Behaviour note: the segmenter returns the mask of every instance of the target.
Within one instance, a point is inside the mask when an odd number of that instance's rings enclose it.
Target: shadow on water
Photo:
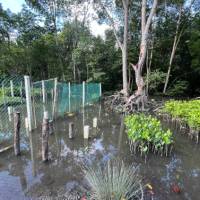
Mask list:
[[[117,114],[107,110],[101,105],[91,106],[71,117],[64,117],[59,119],[54,125],[55,133],[50,136],[49,153],[50,161],[47,163],[42,163],[41,158],[41,130],[38,129],[31,134],[27,133],[22,140],[22,155],[19,157],[15,157],[13,151],[4,152],[0,157],[0,199],[4,200],[31,199],[35,199],[43,197],[62,198],[68,197],[71,195],[82,194],[88,191],[89,187],[85,179],[81,167],[83,163],[92,164],[102,164],[107,162],[110,158],[117,157],[123,160],[127,165],[132,164],[139,165],[140,171],[144,184],[150,183],[153,187],[154,191],[154,199],[166,200],[171,199],[183,200],[185,199],[198,200],[200,195],[200,147],[188,139],[185,135],[181,135],[174,127],[169,124],[164,124],[174,130],[175,138],[175,149],[171,157],[167,158],[153,155],[149,155],[146,164],[141,156],[131,155],[129,148],[127,137],[124,130],[123,116]],[[83,136],[83,125],[90,125],[92,128],[92,118],[98,117],[98,130],[90,128],[91,137],[89,141],[84,141]],[[72,121],[75,125],[75,138],[72,140],[68,139],[68,123]],[[173,193],[171,188],[173,184],[179,185],[182,193],[178,194]]]

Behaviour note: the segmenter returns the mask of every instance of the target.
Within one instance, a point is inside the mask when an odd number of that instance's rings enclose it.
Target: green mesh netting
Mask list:
[[[58,117],[63,115],[68,112],[74,112],[79,110],[84,106],[92,104],[99,100],[101,93],[101,88],[100,84],[96,83],[74,84],[59,82],[57,82],[57,79],[50,79],[48,80],[31,83],[31,94],[32,116],[32,120],[31,122],[33,129],[39,127],[41,124],[43,119],[44,111],[48,111],[49,117],[51,119],[55,119]],[[6,140],[12,137],[13,131],[13,115],[14,111],[19,111],[21,114],[21,131],[25,133],[25,119],[27,116],[27,111],[24,76],[17,76],[13,77],[7,77],[0,81],[1,86],[0,91],[0,144],[3,139]],[[9,107],[12,113],[8,114]],[[82,96],[85,94],[85,97]]]
[[[101,93],[100,88],[100,84],[96,83],[90,83],[86,84],[86,104],[92,104],[97,101],[99,100]]]

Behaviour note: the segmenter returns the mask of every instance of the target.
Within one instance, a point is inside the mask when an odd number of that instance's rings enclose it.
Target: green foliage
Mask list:
[[[187,92],[189,84],[188,81],[184,81],[184,80],[182,81],[178,81],[173,84],[173,86],[168,89],[167,94],[167,95],[172,96],[179,96],[183,95]]]
[[[142,153],[146,154],[150,151],[154,150],[158,152],[162,152],[165,151],[165,147],[166,147],[173,143],[172,134],[171,130],[164,131],[159,120],[151,116],[147,116],[143,114],[133,114],[135,115],[130,115],[125,118],[125,123],[127,130],[128,138],[139,147],[139,151]]]
[[[198,13],[194,18],[194,20],[192,26],[193,30],[190,33],[191,37],[189,41],[187,41],[192,58],[192,67],[196,72],[200,74],[200,58],[199,54],[200,50],[200,14]]]
[[[4,99],[1,95],[0,98],[0,106],[5,105],[3,104],[12,105],[16,105],[21,103],[22,102],[22,98],[21,97],[17,97],[5,96],[5,97]]]
[[[106,29],[104,38],[92,36],[91,30],[96,31],[88,23],[90,19],[87,14],[87,9],[83,12],[79,8],[87,6],[87,0],[61,0],[55,2],[54,0],[45,1],[41,0],[25,0],[26,4],[18,14],[14,14],[7,10],[4,11],[0,3],[0,75],[25,74],[32,76],[33,80],[47,79],[53,77],[58,77],[59,80],[79,83],[83,81],[102,82],[104,91],[113,90],[118,90],[122,88],[122,65],[121,50],[116,45],[116,39],[112,29]],[[184,30],[173,61],[172,69],[169,81],[169,95],[196,95],[200,94],[200,88],[199,43],[200,17],[196,3],[192,10],[192,16],[188,17],[188,12],[186,2],[182,15],[180,30]],[[164,76],[167,71],[175,33],[177,20],[177,14],[183,2],[174,0],[165,4],[161,1],[157,12],[156,21],[156,29],[152,27],[149,33],[148,58],[147,63],[151,64],[151,72],[149,78],[149,88],[150,94],[160,93],[163,89]],[[128,44],[128,63],[137,63],[139,54],[139,49],[141,33],[141,6],[140,1],[130,1],[130,16]],[[114,11],[113,15],[118,24],[117,35],[123,39],[123,22],[122,20],[123,8],[121,0],[114,2],[110,0],[104,1],[106,6],[110,12]],[[130,85],[134,90],[135,82],[135,73],[130,69]],[[106,17],[104,12],[97,12],[101,15],[100,22],[108,24],[109,20]],[[72,11],[75,6],[78,11],[75,16]],[[78,15],[85,16],[83,21],[78,21],[84,18]],[[151,7],[151,1],[146,5]],[[97,11],[102,10],[97,5]],[[144,64],[144,72],[146,67]]]
[[[85,176],[88,182],[89,182],[92,189],[91,199],[100,200],[138,200],[142,199],[143,195],[143,189],[141,185],[141,181],[138,175],[138,173],[137,169],[133,166],[125,166],[123,162],[119,161],[108,161],[108,163],[103,167],[99,166],[86,166],[84,170],[85,172]]]
[[[148,79],[147,81],[147,76],[146,74],[145,78],[146,85],[148,80],[149,86],[149,92],[152,93],[158,92],[158,91],[163,85],[165,81],[166,73],[163,72],[158,69],[157,69],[154,71],[150,72],[149,77],[148,75]]]
[[[171,100],[166,102],[162,111],[163,112],[170,114],[173,118],[179,118],[183,121],[187,123],[191,128],[195,129],[200,130],[200,100],[182,101]]]

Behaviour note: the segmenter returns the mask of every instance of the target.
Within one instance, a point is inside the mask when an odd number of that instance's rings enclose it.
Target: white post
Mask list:
[[[29,124],[28,117],[25,117],[25,127],[27,131],[29,128]]]
[[[94,118],[93,119],[93,128],[97,128],[97,120],[98,122],[97,117],[96,117]]]
[[[44,105],[46,100],[45,95],[45,83],[43,79],[42,82],[42,95],[43,99],[43,103]]]
[[[30,77],[28,76],[24,76],[25,84],[25,89],[26,99],[27,113],[28,123],[29,131],[32,131],[32,118],[33,114],[32,107],[31,92],[30,79]]]
[[[14,96],[14,92],[13,85],[13,81],[11,79],[10,83],[11,95],[13,98]]]
[[[83,89],[82,94],[83,92],[82,97],[82,103],[84,108],[85,104],[85,81],[83,81],[83,85],[82,83],[83,87]]]
[[[9,121],[13,121],[12,120],[11,116],[13,112],[13,108],[9,106],[7,109],[8,109],[8,110]]]
[[[99,95],[101,98],[102,94],[102,85],[103,84],[99,83]]]
[[[89,127],[90,126],[86,125],[84,127],[84,139],[88,139],[89,137]]]
[[[43,119],[49,119],[49,116],[48,111],[45,111],[43,117]]]
[[[54,120],[55,116],[56,102],[57,100],[57,84],[58,80],[56,77],[54,80],[54,95],[53,104],[52,117]]]
[[[71,112],[71,85],[69,81],[68,86],[68,92],[69,106],[69,112]]]

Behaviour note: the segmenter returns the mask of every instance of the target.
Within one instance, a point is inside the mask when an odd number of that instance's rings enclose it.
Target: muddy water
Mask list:
[[[103,105],[97,105],[87,108],[83,111],[77,112],[74,117],[65,117],[57,120],[55,124],[55,133],[50,136],[49,153],[50,161],[47,163],[41,163],[41,133],[40,128],[31,134],[25,133],[22,140],[22,154],[19,158],[14,156],[12,150],[4,153],[0,155],[0,199],[4,200],[39,199],[76,199],[84,193],[87,193],[89,186],[84,178],[84,174],[81,167],[83,163],[94,164],[101,164],[112,158],[120,157],[127,165],[134,164],[139,166],[140,172],[144,184],[150,183],[154,191],[153,199],[166,200],[170,199],[179,200],[200,200],[200,146],[189,140],[186,136],[179,133],[172,127],[175,137],[175,149],[171,157],[167,158],[153,155],[149,155],[146,164],[141,156],[131,155],[123,124],[123,117],[104,109]],[[98,130],[90,128],[91,138],[88,142],[83,140],[83,125],[92,125],[93,116],[98,118]],[[75,126],[75,137],[72,141],[68,139],[68,122],[74,122]],[[172,191],[172,185],[178,185],[181,189],[181,193],[177,194]],[[164,126],[170,126],[168,123]],[[147,195],[149,200],[150,195]]]

